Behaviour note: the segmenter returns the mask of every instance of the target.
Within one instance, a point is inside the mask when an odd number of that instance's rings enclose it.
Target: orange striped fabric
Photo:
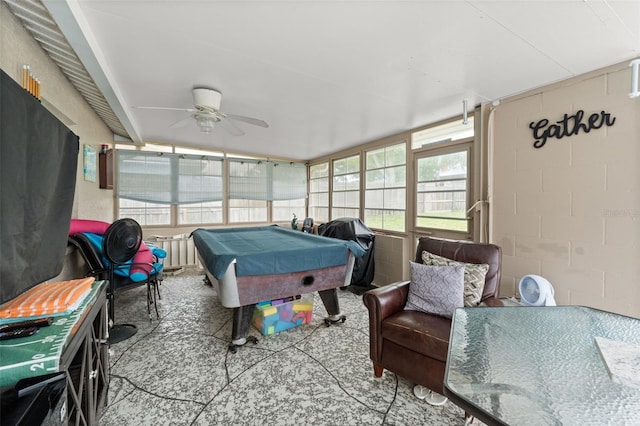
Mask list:
[[[0,307],[0,318],[11,318],[36,316],[56,314],[75,309],[82,301],[90,291],[95,278],[93,277],[57,282],[46,282],[38,285],[6,303]]]

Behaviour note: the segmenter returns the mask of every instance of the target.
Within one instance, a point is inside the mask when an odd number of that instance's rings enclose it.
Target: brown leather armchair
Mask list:
[[[385,369],[443,395],[443,385],[451,324],[451,319],[415,311],[407,311],[403,309],[407,298],[409,281],[404,281],[385,286],[366,292],[363,296],[363,301],[369,311],[370,357],[374,365],[374,373],[376,377],[381,377]],[[481,303],[490,306],[502,306],[502,302],[498,299],[501,269],[501,249],[497,245],[423,237],[419,239],[415,262],[422,263],[422,251],[426,251],[461,262],[490,264],[486,276]]]

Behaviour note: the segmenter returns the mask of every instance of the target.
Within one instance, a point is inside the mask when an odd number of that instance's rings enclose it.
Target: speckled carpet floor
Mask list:
[[[319,296],[315,295],[312,323],[264,337],[252,326],[249,333],[259,338],[259,344],[248,343],[234,354],[227,349],[231,338],[232,311],[222,306],[217,299],[214,288],[204,283],[204,275],[192,270],[179,275],[166,277],[161,286],[162,300],[157,301],[161,319],[149,320],[146,310],[145,289],[140,288],[119,294],[116,300],[116,322],[137,324],[139,332],[130,339],[111,346],[111,371],[108,403],[100,419],[100,425],[341,425],[464,425],[463,411],[450,402],[440,407],[432,407],[412,394],[413,384],[386,371],[382,378],[375,378],[368,352],[368,314],[360,296],[348,291],[338,290],[341,310],[347,317],[346,323],[326,328],[323,322],[326,312]]]

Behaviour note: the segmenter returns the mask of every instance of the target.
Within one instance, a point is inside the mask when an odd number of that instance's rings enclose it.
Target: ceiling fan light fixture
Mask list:
[[[201,132],[209,134],[213,129],[215,127],[216,121],[215,119],[211,117],[206,117],[200,116],[195,118],[198,126],[199,127]]]
[[[169,128],[174,129],[181,127],[194,120],[201,132],[207,134],[212,132],[218,122],[222,122],[223,128],[233,135],[238,136],[245,134],[242,130],[233,124],[230,120],[236,120],[260,127],[269,128],[268,124],[264,121],[255,118],[232,114],[226,114],[220,111],[221,92],[213,89],[201,87],[197,87],[192,90],[194,104],[194,108],[168,107],[139,106],[135,108],[189,112],[188,116],[170,125]]]

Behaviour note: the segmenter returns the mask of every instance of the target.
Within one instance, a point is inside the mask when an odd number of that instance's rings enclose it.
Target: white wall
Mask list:
[[[10,77],[19,82],[21,81],[21,71],[24,64],[30,65],[33,74],[40,79],[43,104],[49,103],[76,124],[70,126],[66,120],[62,120],[75,133],[80,137],[80,151],[78,159],[77,180],[73,216],[78,218],[102,220],[108,222],[113,221],[113,191],[99,189],[98,182],[85,181],[83,175],[83,164],[82,145],[87,144],[98,150],[101,144],[112,144],[113,138],[112,133],[65,77],[55,63],[51,61],[47,55],[13,15],[3,1],[0,5],[0,66]],[[3,144],[11,141],[2,141]]]
[[[557,303],[590,306],[640,318],[640,168],[640,99],[629,99],[631,73],[627,62],[504,101],[493,111],[493,183],[491,213],[492,226],[491,241],[503,247],[503,274],[501,293],[506,296],[515,295],[520,277],[530,273],[543,275],[555,286]],[[545,118],[552,124],[567,114],[574,114],[579,110],[585,110],[584,123],[590,114],[605,111],[616,119],[613,125],[559,139],[551,138],[539,150],[533,147],[534,138],[529,124]]]

